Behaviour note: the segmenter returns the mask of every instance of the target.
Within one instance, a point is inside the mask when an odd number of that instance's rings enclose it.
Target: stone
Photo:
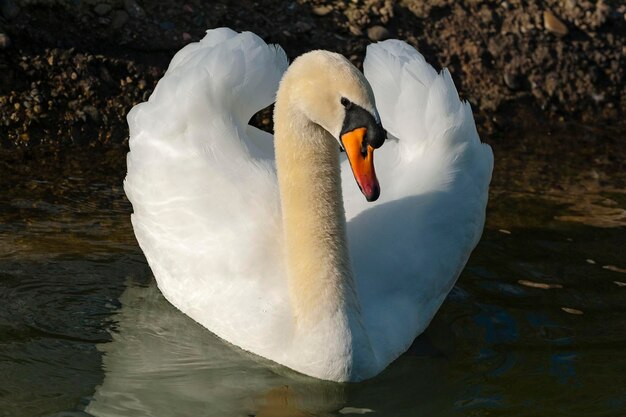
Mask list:
[[[389,31],[384,27],[379,25],[377,25],[370,27],[367,31],[367,35],[370,40],[375,42],[384,40],[389,39],[390,35]]]
[[[97,15],[102,16],[103,16],[109,13],[112,9],[112,8],[109,4],[101,3],[102,4],[98,4],[94,9],[94,11]]]
[[[517,73],[513,71],[505,71],[503,78],[504,78],[505,85],[511,90],[515,91],[521,89],[522,85],[522,81],[520,75]]]
[[[362,36],[363,34],[362,30],[357,26],[351,23],[349,23],[348,26],[348,28],[351,34],[352,34],[355,36]]]
[[[599,27],[605,24],[612,13],[611,7],[603,1],[599,0],[596,5],[595,16],[597,21],[595,26]]]
[[[123,10],[117,10],[113,15],[111,24],[111,28],[115,30],[117,30],[121,28],[128,22],[129,18],[129,17],[128,13]]]
[[[14,0],[0,0],[0,11],[3,16],[8,19],[12,19],[18,15],[20,11],[20,7],[16,4]]]
[[[545,10],[543,13],[544,24],[544,28],[549,31],[558,35],[563,36],[568,34],[568,29],[566,25],[549,10]]]
[[[95,122],[99,122],[100,120],[100,115],[97,109],[93,106],[85,106],[82,111],[93,121]]]
[[[312,9],[313,14],[317,15],[318,16],[324,16],[332,12],[333,8],[330,6],[317,6]]]
[[[298,32],[302,33],[303,32],[309,32],[313,27],[312,25],[306,22],[298,21],[300,22],[296,22],[295,26]]]
[[[125,0],[124,3],[124,7],[126,11],[130,16],[134,18],[141,19],[145,18],[146,15],[144,9],[135,1],[137,0]]]
[[[3,50],[9,48],[11,45],[11,41],[8,35],[4,34],[5,33],[0,33],[0,50]]]

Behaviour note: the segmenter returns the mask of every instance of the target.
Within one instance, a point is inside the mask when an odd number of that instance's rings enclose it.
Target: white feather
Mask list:
[[[377,152],[375,161],[382,195],[374,205],[366,203],[352,184],[352,176],[346,165],[342,171],[350,247],[361,300],[370,338],[379,357],[394,358],[407,349],[415,337],[426,328],[455,282],[482,233],[493,160],[491,148],[479,141],[469,103],[461,103],[448,71],[437,74],[418,52],[404,42],[391,40],[369,46],[364,64],[364,72],[373,89],[383,126],[399,140],[389,141]]]

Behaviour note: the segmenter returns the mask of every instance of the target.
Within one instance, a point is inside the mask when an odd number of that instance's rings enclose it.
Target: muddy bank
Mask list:
[[[0,0],[0,138],[3,146],[30,146],[41,143],[125,143],[127,132],[125,116],[131,106],[146,99],[177,49],[201,38],[206,28],[228,26],[238,30],[252,30],[269,42],[280,43],[291,58],[311,49],[322,48],[341,52],[360,66],[368,43],[390,37],[402,38],[417,47],[436,68],[448,67],[462,96],[472,103],[481,134],[503,131],[527,122],[558,124],[573,122],[591,125],[621,127],[626,109],[625,72],[626,62],[626,5],[619,1],[542,1],[534,0],[476,1],[360,0],[350,1],[308,0],[288,1],[276,0],[203,2],[198,0],[180,2],[127,0]],[[261,117],[258,124],[268,124],[269,118]]]

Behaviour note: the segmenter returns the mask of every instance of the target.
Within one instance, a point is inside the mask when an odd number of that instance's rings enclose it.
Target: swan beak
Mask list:
[[[375,172],[373,154],[374,148],[365,141],[365,137],[367,132],[366,128],[360,127],[341,135],[341,141],[345,149],[347,155],[356,181],[361,191],[369,202],[377,200],[380,194],[380,186]]]

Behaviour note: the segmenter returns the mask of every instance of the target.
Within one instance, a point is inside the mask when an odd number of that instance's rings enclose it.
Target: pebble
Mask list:
[[[568,33],[568,29],[566,25],[549,10],[543,12],[544,25],[545,29],[558,35],[564,36]]]
[[[516,91],[514,90],[519,90],[522,86],[521,77],[517,73],[510,71],[505,71],[504,76],[504,81],[507,87],[511,90]]]
[[[612,13],[611,7],[604,2],[603,0],[599,0],[596,4],[595,16],[597,21],[595,25],[599,27],[605,24],[609,17]]]
[[[113,85],[114,81],[110,73],[107,69],[106,67],[102,66],[100,69],[99,74],[100,78],[104,81]]]
[[[20,11],[20,7],[16,5],[14,0],[0,0],[0,11],[3,16],[8,19],[12,19],[18,15]]]
[[[309,32],[313,27],[312,25],[306,22],[303,22],[299,21],[301,22],[296,22],[295,26],[298,32]]]
[[[93,106],[85,106],[82,111],[89,116],[90,119],[95,122],[99,122],[100,120],[100,116],[98,110]]]
[[[315,15],[320,16],[324,16],[332,12],[333,8],[330,6],[317,6],[312,9],[312,11]]]
[[[109,13],[112,9],[112,7],[108,4],[102,3],[95,6],[94,11],[97,15],[102,16],[103,16]]]
[[[134,18],[141,19],[145,17],[145,12],[143,8],[134,0],[125,0],[124,3],[124,7],[127,12],[130,16]]]
[[[111,28],[116,30],[121,28],[128,22],[129,18],[129,17],[128,13],[122,10],[119,10],[114,13],[111,24]]]
[[[6,49],[10,47],[11,45],[11,41],[8,35],[4,34],[5,33],[0,33],[0,50]]]
[[[370,40],[375,42],[384,40],[389,39],[390,35],[389,31],[384,27],[379,25],[377,25],[370,27],[367,31],[367,35]]]
[[[363,34],[362,30],[360,28],[353,24],[349,24],[348,28],[351,34],[355,36],[362,36]]]

